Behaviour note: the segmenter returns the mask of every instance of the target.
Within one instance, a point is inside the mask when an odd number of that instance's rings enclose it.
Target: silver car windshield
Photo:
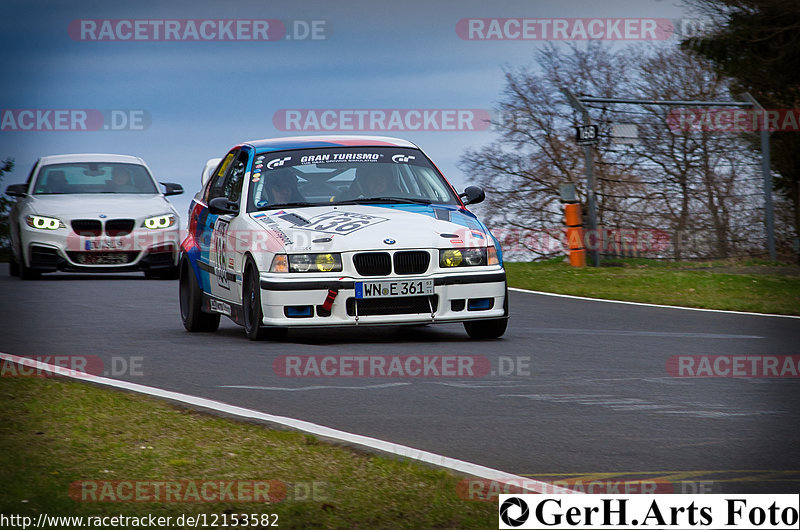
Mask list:
[[[458,200],[450,186],[422,152],[416,149],[385,147],[338,147],[257,154],[251,173],[248,212],[286,206],[325,205],[363,203],[458,204]]]
[[[55,164],[43,166],[38,173],[33,191],[33,195],[72,194],[157,194],[160,193],[145,166],[135,164],[97,162],[69,163]]]

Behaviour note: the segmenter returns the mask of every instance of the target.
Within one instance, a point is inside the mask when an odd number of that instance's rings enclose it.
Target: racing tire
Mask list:
[[[179,283],[179,291],[181,318],[185,329],[190,332],[215,332],[219,326],[220,320],[220,315],[207,313],[203,312],[201,308],[202,304],[202,295],[195,275],[193,269],[187,260],[184,260],[180,266]]]
[[[20,274],[19,265],[14,256],[12,251],[10,256],[9,263],[9,275],[13,277],[18,277]]]
[[[25,265],[24,261],[19,261],[19,277],[23,280],[29,281],[32,280],[38,280],[41,276],[40,272]]]
[[[287,334],[287,328],[275,327],[264,327],[261,325],[263,318],[263,313],[261,303],[261,295],[260,280],[257,268],[252,261],[248,261],[245,270],[242,293],[243,321],[246,335],[249,339],[255,341],[268,340],[282,340]]]
[[[146,279],[168,280],[172,280],[179,279],[180,273],[180,267],[170,267],[172,268],[149,271],[145,271],[144,274]]]

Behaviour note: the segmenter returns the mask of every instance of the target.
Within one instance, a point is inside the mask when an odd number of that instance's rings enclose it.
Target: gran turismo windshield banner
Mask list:
[[[256,173],[260,169],[267,171],[288,166],[299,166],[313,164],[333,164],[386,163],[405,164],[426,167],[431,167],[430,163],[418,150],[406,148],[390,147],[331,147],[318,149],[304,149],[295,151],[261,154],[257,155],[254,169]]]

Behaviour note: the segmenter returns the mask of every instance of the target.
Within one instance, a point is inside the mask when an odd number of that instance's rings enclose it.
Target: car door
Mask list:
[[[230,233],[231,222],[236,216],[232,214],[223,215],[209,215],[208,224],[213,225],[209,253],[209,264],[213,269],[213,276],[210,283],[210,291],[212,295],[221,299],[236,303],[240,302],[240,294],[235,282],[236,278],[235,265],[237,261],[234,255],[236,248],[234,234]],[[218,197],[226,197],[230,202],[238,205],[241,195],[249,160],[249,153],[245,150],[236,150],[229,153],[229,162],[222,176],[209,187],[208,200]]]

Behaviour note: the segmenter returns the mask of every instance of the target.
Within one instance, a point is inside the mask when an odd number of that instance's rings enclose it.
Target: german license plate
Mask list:
[[[118,250],[125,249],[126,243],[123,239],[102,239],[100,240],[87,240],[85,243],[85,250],[89,251],[104,250]]]
[[[107,265],[114,264],[123,264],[128,263],[128,258],[127,253],[121,253],[83,253],[79,258],[79,262],[83,264]]]
[[[434,283],[432,279],[425,279],[421,280],[382,281],[368,282],[355,282],[356,299],[377,298],[403,297],[410,296],[425,296],[434,294]]]

